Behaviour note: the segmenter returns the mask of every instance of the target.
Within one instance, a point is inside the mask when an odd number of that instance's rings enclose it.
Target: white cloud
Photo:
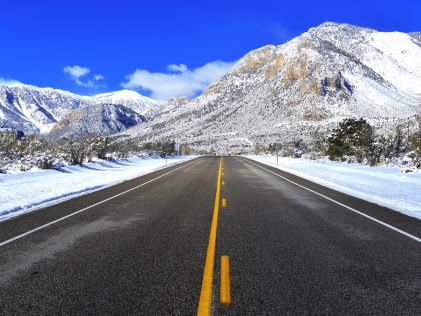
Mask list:
[[[70,76],[70,77],[77,85],[85,87],[100,87],[93,81],[100,81],[106,79],[100,74],[98,74],[93,77],[93,80],[89,79],[81,80],[81,78],[86,77],[91,71],[91,69],[77,65],[72,65],[74,66],[68,66],[64,67],[63,71]]]
[[[0,86],[7,86],[11,87],[12,86],[16,86],[23,85],[22,83],[18,81],[13,79],[5,78],[0,77]]]
[[[207,85],[220,78],[221,77],[232,68],[235,62],[227,62],[217,61],[208,63],[201,67],[197,68],[192,72],[192,76],[194,80],[203,82],[207,83]]]
[[[187,65],[183,64],[178,65],[174,64],[171,64],[167,66],[167,69],[174,72],[186,72],[188,69]]]
[[[235,62],[225,62],[219,61],[210,62],[200,67],[191,70],[184,64],[177,65],[173,64],[166,66],[170,73],[150,72],[143,69],[138,69],[133,73],[127,76],[126,81],[121,84],[124,88],[133,89],[144,89],[150,91],[150,98],[165,100],[175,96],[184,96],[193,97],[206,88],[209,84],[218,79],[231,69]]]
[[[85,76],[91,71],[90,69],[86,67],[83,67],[76,65],[72,66],[68,66],[64,67],[64,72],[68,74],[73,78],[80,78]]]
[[[98,74],[94,76],[94,80],[97,81],[105,80],[104,76],[103,76],[99,74]]]

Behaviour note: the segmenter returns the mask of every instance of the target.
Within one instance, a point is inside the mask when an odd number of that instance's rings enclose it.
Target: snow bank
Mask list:
[[[278,168],[282,170],[296,175],[330,188],[380,205],[393,209],[407,215],[421,219],[421,172],[416,172],[403,174],[398,167],[370,167],[366,165],[351,163],[328,161],[315,161],[303,159],[285,158],[280,157]],[[246,156],[249,158],[262,163],[272,166],[277,167],[276,157],[272,156]]]
[[[25,172],[17,172],[9,174],[0,174],[0,221],[49,205],[103,188],[133,178],[137,177],[172,164],[176,164],[191,159],[195,158],[195,156],[184,156],[177,158],[171,158],[167,160],[160,158],[130,158],[126,160],[102,161],[87,163],[81,167],[79,166],[68,166],[64,167],[59,170],[32,170]]]

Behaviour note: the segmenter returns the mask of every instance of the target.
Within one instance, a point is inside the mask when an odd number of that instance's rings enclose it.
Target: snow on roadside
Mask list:
[[[374,167],[355,163],[337,162],[327,160],[317,161],[293,158],[279,157],[279,164],[277,167],[277,160],[275,156],[263,155],[265,156],[246,156],[254,160],[280,169],[338,191],[381,205],[393,209],[402,213],[416,218],[421,219],[421,172],[415,172],[406,174],[401,172],[399,167],[388,167],[384,166]]]
[[[126,160],[102,161],[87,163],[82,166],[68,166],[64,167],[59,170],[32,170],[25,172],[19,172],[7,174],[0,174],[0,221],[43,207],[53,204],[112,185],[119,183],[123,181],[143,175],[164,167],[168,165],[172,165],[195,158],[197,156],[183,156],[178,158],[171,158],[167,160],[160,158],[130,158]]]

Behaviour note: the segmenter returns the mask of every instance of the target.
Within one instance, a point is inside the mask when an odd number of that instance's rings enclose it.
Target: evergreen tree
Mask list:
[[[339,123],[338,127],[336,128],[328,139],[328,151],[329,159],[334,160],[345,160],[347,156],[355,158],[357,162],[362,162],[366,159],[371,165],[376,156],[374,153],[374,131],[371,125],[366,120],[362,119],[357,120],[353,118],[348,118]]]

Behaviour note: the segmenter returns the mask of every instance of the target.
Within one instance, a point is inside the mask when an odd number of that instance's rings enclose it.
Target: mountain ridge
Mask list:
[[[126,131],[122,137],[136,138],[140,141],[153,140],[178,136],[188,143],[193,143],[199,148],[208,149],[214,144],[220,143],[220,147],[242,146],[250,143],[270,143],[292,134],[296,137],[301,137],[320,128],[326,128],[344,117],[364,117],[373,121],[384,121],[413,116],[421,112],[421,53],[420,46],[413,41],[417,35],[395,32],[380,32],[364,27],[360,27],[347,24],[324,23],[281,45],[268,45],[251,51],[238,61],[228,73],[205,89],[201,95],[183,107],[165,115],[158,115],[138,128],[136,126]],[[237,139],[243,140],[238,144]]]
[[[18,84],[10,86],[0,86],[0,127],[18,130],[30,131],[38,133],[47,133],[69,113],[82,107],[86,107],[103,104],[109,104],[122,105],[142,116],[147,118],[153,115],[162,109],[166,102],[153,100],[142,95],[134,91],[124,90],[111,92],[92,96],[84,96],[60,89],[48,88],[40,88],[35,86],[22,84]]]

